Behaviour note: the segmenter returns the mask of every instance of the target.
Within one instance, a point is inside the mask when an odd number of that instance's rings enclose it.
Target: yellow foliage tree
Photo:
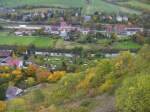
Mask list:
[[[10,74],[6,73],[4,74],[0,74],[0,78],[9,78],[10,76]]]
[[[50,73],[49,77],[48,78],[49,81],[56,81],[60,79],[65,75],[65,71],[55,71],[54,73]]]
[[[4,101],[0,101],[0,112],[4,112],[6,109],[6,103]]]
[[[107,92],[111,87],[112,89],[112,83],[113,85],[112,80],[108,79],[110,80],[106,80],[105,83],[102,84],[99,88],[99,92],[102,93]]]
[[[32,65],[29,65],[26,71],[27,73],[27,75],[31,76],[36,74],[37,68],[38,70],[37,66],[30,64]]]
[[[129,51],[123,51],[125,52],[121,52],[119,56],[116,58],[115,62],[114,66],[115,64],[115,68],[116,72],[115,70],[117,76],[119,77],[120,76],[123,74],[128,73],[126,72],[134,74],[131,72],[133,72],[135,68],[134,67],[134,62],[133,57]]]
[[[16,75],[14,76],[18,79],[21,78],[22,74],[22,73],[21,69],[17,68],[17,69],[12,71],[12,75]]]
[[[0,71],[3,72],[8,72],[10,69],[10,67],[6,66],[0,66]]]
[[[95,75],[96,70],[94,69],[96,68],[93,68],[89,69],[85,78],[85,79],[82,80],[76,87],[77,89],[84,88],[85,89],[89,87],[89,84],[91,80]]]

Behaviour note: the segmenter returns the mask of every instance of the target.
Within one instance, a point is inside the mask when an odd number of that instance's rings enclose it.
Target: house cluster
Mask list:
[[[65,17],[66,15],[69,16],[75,16],[79,17],[77,16],[81,15],[81,9],[79,8],[67,8],[69,9],[65,8],[46,8],[44,9],[43,7],[43,10],[39,10],[38,8],[34,8],[30,10],[25,9],[26,11],[21,12],[16,9],[17,10],[11,9],[5,9],[7,8],[3,9],[4,8],[0,9],[0,13],[1,11],[0,16],[1,18],[5,19],[9,19],[15,21],[33,22],[41,22],[45,21],[44,22],[48,21],[52,18],[56,18]]]
[[[38,30],[42,30],[43,33],[47,35],[56,35],[65,39],[69,39],[70,37],[70,32],[79,32],[81,34],[86,35],[92,32],[95,33],[99,32],[103,34],[103,33],[108,34],[110,34],[114,32],[119,35],[128,36],[134,35],[135,34],[139,32],[143,32],[144,29],[143,28],[130,25],[122,24],[103,24],[101,29],[85,28],[81,27],[81,26],[68,24],[67,22],[63,21],[61,21],[60,24],[56,25],[26,25],[12,26],[6,27],[8,28],[15,29],[15,35],[20,36],[27,36],[25,35],[30,36],[36,34],[36,33]]]
[[[0,66],[6,66],[17,67],[21,68],[19,67],[23,67],[23,61],[20,59],[11,57],[12,52],[10,51],[4,50],[0,50]]]
[[[94,17],[95,16],[97,17],[97,21],[102,22],[112,23],[113,22],[127,22],[129,21],[129,17],[127,15],[123,14],[107,14],[99,12],[96,12],[90,15],[83,15],[81,14],[82,10],[81,8],[71,8],[67,9],[63,8],[46,8],[42,10],[38,10],[38,8],[33,8],[33,10],[28,10],[24,12],[21,13],[14,9],[2,9],[4,8],[0,9],[0,12],[5,12],[6,15],[2,15],[2,18],[10,19],[18,21],[33,22],[44,22],[51,21],[52,18],[57,19],[61,18],[65,18],[67,20],[72,23],[74,22],[77,23],[79,21],[81,24],[81,20],[85,20],[83,21],[86,22],[91,21]],[[68,20],[67,16],[71,18]],[[75,18],[78,18],[76,21]]]
[[[94,18],[92,17],[95,16],[97,17],[97,21],[99,21],[105,23],[105,22],[110,23],[124,23],[129,21],[129,17],[127,15],[123,14],[108,14],[98,13],[98,12],[92,15],[84,15],[83,17],[85,22],[86,21],[90,21]]]
[[[12,30],[14,30],[14,34],[18,36],[29,36],[33,35],[36,31],[41,29],[44,27],[41,25],[11,25],[9,26],[5,26],[4,28]]]
[[[5,28],[13,30],[12,29],[14,30],[14,34],[18,36],[30,36],[37,33],[38,29],[39,30],[43,31],[41,32],[48,35],[57,35],[61,37],[64,37],[65,39],[68,38],[69,32],[74,31],[81,31],[81,30],[80,26],[68,24],[66,21],[63,20],[59,23],[61,24],[51,25],[17,25],[5,26]]]
[[[116,15],[116,21],[119,22],[128,22],[129,19],[128,16],[123,15],[123,16],[118,15],[117,17]]]
[[[18,67],[20,68],[23,67],[23,61],[19,59],[10,57],[8,57],[0,60],[0,64],[1,66],[5,66]]]
[[[114,32],[119,35],[130,36],[135,34],[139,32],[143,32],[145,30],[143,28],[130,25],[120,24],[107,24],[109,25],[104,25],[104,27],[106,31],[106,32],[110,33]]]
[[[76,25],[68,24],[66,21],[62,20],[59,25],[52,25],[45,27],[45,30],[44,31],[49,34],[56,35],[60,35],[58,36],[62,37],[66,39],[69,39],[69,33],[72,31],[81,31],[81,30],[80,26]]]
[[[15,11],[15,9],[9,8],[0,7],[0,14],[5,14],[3,13],[7,14],[10,13],[14,13]]]

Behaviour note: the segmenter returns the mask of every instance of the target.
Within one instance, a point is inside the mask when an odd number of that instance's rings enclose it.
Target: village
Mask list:
[[[31,35],[35,34],[36,31],[39,30],[44,34],[51,35],[57,35],[61,37],[64,37],[64,39],[69,39],[69,36],[70,32],[78,32],[84,35],[91,33],[91,32],[95,34],[99,32],[105,35],[109,35],[114,32],[118,35],[129,36],[136,34],[138,32],[143,32],[144,28],[135,24],[132,24],[132,20],[128,16],[127,14],[107,14],[99,12],[95,12],[95,14],[91,15],[82,15],[81,9],[80,8],[74,9],[69,9],[55,8],[46,8],[41,10],[37,8],[29,10],[25,12],[18,12],[14,9],[5,9],[1,8],[0,11],[2,12],[0,15],[1,19],[5,19],[11,21],[9,22],[13,21],[14,24],[6,26],[4,26],[4,28],[13,29],[15,34],[20,36],[27,35]],[[22,24],[17,25],[17,21],[24,22],[27,24]],[[69,18],[64,17],[67,15]]]
[[[97,11],[91,14],[87,14],[83,13],[83,9],[81,7],[71,8],[54,7],[40,6],[41,7],[35,6],[24,6],[12,8],[0,7],[0,29],[1,33],[0,35],[3,39],[9,35],[11,35],[13,40],[9,40],[15,42],[10,44],[8,43],[9,39],[3,41],[8,41],[4,44],[0,44],[1,47],[3,47],[0,52],[2,58],[5,53],[6,62],[12,59],[6,57],[11,57],[10,54],[16,50],[21,46],[25,49],[22,53],[28,55],[27,49],[28,50],[34,51],[33,55],[41,55],[45,56],[45,53],[49,55],[54,57],[59,55],[60,52],[60,56],[69,55],[72,57],[74,55],[69,51],[78,49],[81,50],[76,52],[80,54],[82,50],[86,52],[102,51],[104,52],[104,54],[110,53],[110,56],[117,51],[126,50],[128,49],[132,51],[137,51],[141,46],[144,42],[143,36],[148,37],[150,30],[141,25],[140,21],[135,23],[135,18],[137,18],[137,14],[129,14],[121,12],[115,13],[108,13],[101,11]],[[27,42],[30,44],[23,43],[19,43],[21,42],[16,40],[19,39],[28,39],[32,40],[43,39],[40,43],[35,43]],[[21,62],[14,60],[14,63],[17,63],[17,66],[23,66],[23,58]],[[90,4],[89,0],[85,3]],[[43,43],[47,40],[47,44]],[[48,51],[52,49],[54,52]],[[50,40],[52,45],[49,44]],[[93,48],[89,47],[93,45]],[[98,53],[92,53],[96,55]],[[3,64],[2,60],[1,65]]]
[[[53,7],[49,8],[45,7],[41,8],[37,7],[33,7],[29,9],[25,7],[13,9],[14,8],[6,8],[0,7],[0,21],[2,22],[1,29],[1,33],[6,36],[8,35],[12,35],[12,38],[36,38],[38,39],[39,37],[44,39],[51,38],[58,41],[56,43],[52,48],[41,48],[37,45],[36,47],[34,43],[27,45],[29,46],[22,45],[22,50],[17,44],[17,42],[14,43],[17,45],[2,44],[1,47],[4,47],[0,51],[0,56],[1,58],[0,65],[8,66],[25,67],[30,64],[36,64],[40,66],[45,67],[51,70],[56,70],[61,69],[61,64],[65,64],[62,60],[50,65],[44,62],[42,63],[36,63],[35,58],[37,56],[41,57],[43,56],[47,56],[46,61],[50,58],[57,57],[59,61],[64,57],[68,58],[66,63],[72,63],[71,58],[81,56],[80,52],[87,52],[83,55],[87,55],[92,52],[91,56],[89,57],[94,58],[100,54],[96,51],[104,51],[100,55],[100,57],[112,57],[117,56],[118,52],[124,49],[125,51],[128,47],[128,42],[132,41],[138,44],[134,47],[129,48],[129,50],[135,52],[139,48],[143,41],[138,38],[142,38],[141,34],[145,33],[146,29],[140,26],[141,25],[134,24],[132,18],[131,20],[131,15],[121,13],[115,14],[109,14],[100,12],[96,12],[92,15],[88,15],[82,14],[82,8],[65,8]],[[112,48],[117,44],[115,43],[122,44],[119,42],[127,42],[126,47],[118,48]],[[17,56],[19,51],[19,58],[15,58],[11,55],[15,52]],[[72,49],[69,48],[68,43],[72,45]],[[94,50],[90,48],[89,44],[93,46]],[[30,58],[26,60],[23,58],[27,57]],[[29,59],[33,56],[35,59]],[[31,53],[27,51],[30,49]],[[49,50],[53,48],[53,51]],[[56,63],[61,63],[59,65]],[[75,51],[74,53],[71,51]]]
[[[0,112],[149,112],[150,97],[149,93],[150,87],[149,79],[150,67],[150,4],[149,0],[0,0]]]

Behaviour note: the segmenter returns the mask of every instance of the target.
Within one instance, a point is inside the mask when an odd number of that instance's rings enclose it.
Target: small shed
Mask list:
[[[11,99],[16,97],[20,95],[23,91],[23,90],[17,87],[11,86],[13,87],[8,87],[7,91],[6,92],[6,97],[7,99]]]

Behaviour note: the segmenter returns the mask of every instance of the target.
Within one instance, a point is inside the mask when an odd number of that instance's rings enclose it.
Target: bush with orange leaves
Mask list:
[[[0,101],[0,112],[4,112],[6,109],[6,103],[4,101]]]
[[[0,66],[0,71],[3,72],[8,72],[12,69],[8,66]]]
[[[27,67],[26,72],[26,74],[29,76],[34,76],[35,75],[38,68],[36,65],[31,64]]]
[[[12,75],[13,75],[18,79],[22,77],[22,73],[21,69],[17,68],[17,69],[12,71]]]
[[[60,79],[64,76],[66,72],[64,71],[56,71],[52,73],[51,72],[48,78],[48,80],[54,82],[52,81],[56,81]]]
[[[0,78],[7,78],[5,79],[10,78],[11,75],[8,73],[2,73],[4,74],[0,74]]]
[[[38,82],[42,82],[47,81],[48,78],[50,73],[49,71],[43,69],[39,69],[38,71],[37,69],[36,78]]]

